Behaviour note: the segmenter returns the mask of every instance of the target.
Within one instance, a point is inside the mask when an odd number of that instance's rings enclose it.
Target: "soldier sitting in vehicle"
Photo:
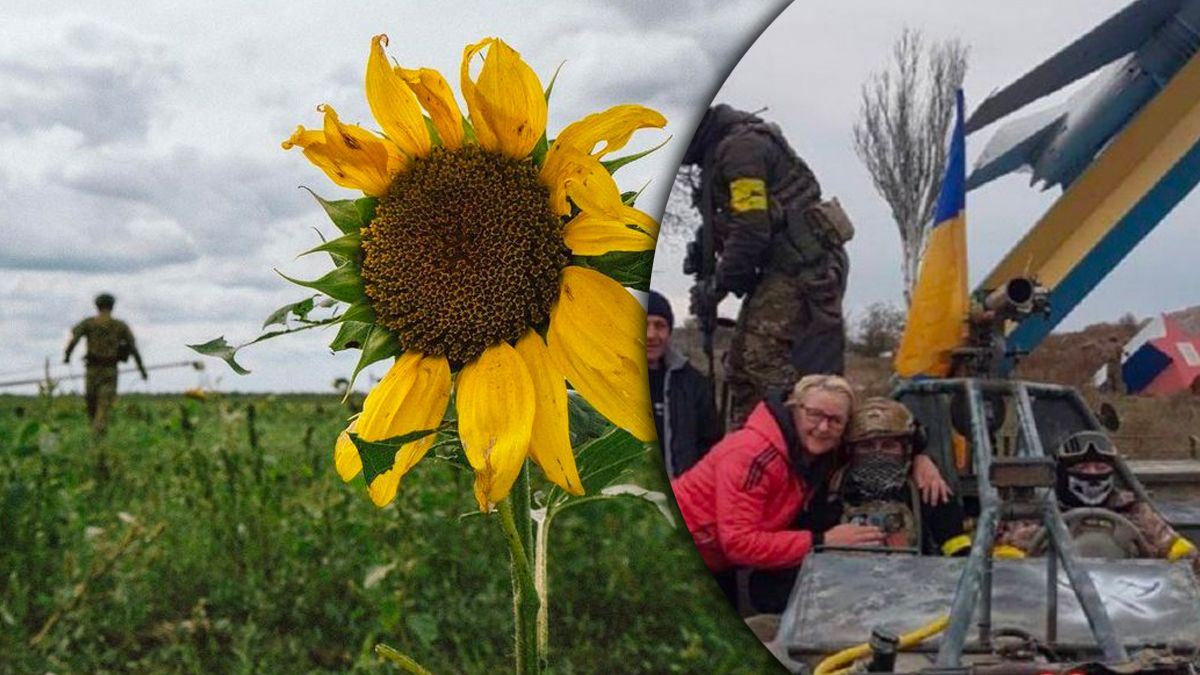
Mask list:
[[[870,398],[854,411],[846,437],[847,447],[846,463],[831,476],[826,503],[815,511],[823,529],[843,522],[877,527],[880,535],[872,541],[862,542],[865,546],[914,551],[936,548],[944,555],[963,555],[969,552],[971,540],[964,532],[964,514],[959,502],[942,495],[940,500],[921,500],[910,476],[914,458],[924,450],[924,433],[909,410],[902,403],[886,398]],[[920,503],[920,518],[915,510]]]
[[[1074,537],[1076,552],[1085,557],[1124,558],[1129,556],[1173,560],[1188,559],[1193,569],[1200,576],[1200,556],[1195,545],[1178,534],[1154,508],[1133,491],[1119,486],[1120,479],[1116,469],[1116,450],[1107,435],[1096,431],[1081,431],[1067,438],[1057,451],[1057,477],[1056,494],[1065,520]],[[1001,523],[997,532],[994,554],[1000,557],[1021,557],[1044,554],[1047,542],[1044,526],[1038,521],[1021,520]]]

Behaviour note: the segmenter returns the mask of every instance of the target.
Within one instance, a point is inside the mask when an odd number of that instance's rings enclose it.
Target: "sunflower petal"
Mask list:
[[[592,114],[567,126],[557,137],[548,152],[540,175],[544,183],[552,187],[552,205],[560,215],[567,213],[563,183],[573,170],[572,164],[578,161],[577,155],[584,155],[598,161],[610,152],[620,149],[627,143],[635,131],[642,128],[660,128],[666,125],[666,119],[656,111],[638,105],[626,104],[612,107],[604,112]],[[604,145],[597,150],[595,146],[602,141]]]
[[[531,377],[536,401],[529,455],[541,467],[547,478],[571,494],[580,495],[584,494],[570,441],[568,430],[568,412],[565,379],[551,360],[548,349],[536,331],[530,330],[516,344],[515,349],[524,362]]]
[[[281,144],[284,150],[301,147],[305,156],[335,183],[343,187],[361,190],[372,197],[386,194],[392,175],[403,168],[404,160],[398,149],[389,141],[355,125],[343,125],[332,106],[324,105],[317,107],[324,115],[323,130],[309,130],[301,126]]]
[[[536,74],[520,57],[518,53],[498,38],[487,38],[465,48],[460,70],[461,88],[475,132],[481,146],[514,158],[523,158],[529,155],[545,131],[547,118],[547,105],[542,87]],[[477,81],[471,81],[470,68],[472,58],[486,47],[487,53]]]
[[[429,154],[432,144],[417,98],[390,64],[383,49],[387,42],[387,36],[381,34],[373,37],[365,78],[366,97],[372,113],[386,135],[408,156],[423,157]]]
[[[641,251],[654,249],[659,229],[658,223],[648,215],[623,203],[617,185],[608,172],[594,159],[580,157],[571,176],[564,183],[564,191],[582,212],[568,223],[564,232],[564,241],[575,255],[599,255],[613,250]]]
[[[368,493],[374,504],[379,507],[385,506],[395,498],[402,478],[428,451],[433,445],[435,437],[431,435],[402,446],[396,453],[393,468],[377,476],[368,487]]]
[[[564,242],[576,256],[596,256],[612,251],[646,251],[655,249],[656,238],[640,230],[629,227],[623,222],[581,213],[569,222],[564,228]],[[650,221],[654,226],[650,232],[657,232],[657,225]]]
[[[382,441],[416,431],[436,428],[444,416],[449,399],[450,385],[449,363],[444,356],[428,357],[414,351],[407,351],[399,357],[384,377],[366,397],[362,413],[357,421],[358,436],[367,441]]]
[[[524,463],[529,447],[534,418],[535,398],[534,386],[526,366],[514,348],[503,342],[486,349],[478,358],[462,367],[457,380],[457,410],[460,435],[467,458],[476,473],[475,491],[481,510],[487,511],[508,494]]]
[[[624,287],[599,272],[574,266],[564,268],[560,296],[551,311],[548,344],[552,360],[576,390],[605,417],[643,441],[654,440],[655,432],[650,406],[645,351],[645,312],[637,301]]]
[[[560,152],[567,148],[579,151],[598,159],[625,146],[636,131],[643,128],[663,128],[666,124],[666,118],[656,111],[639,105],[625,104],[615,106],[605,111],[589,115],[569,125],[560,132],[547,154],[546,167],[552,166]],[[604,144],[599,150],[595,147],[602,140]]]
[[[340,433],[335,444],[334,459],[336,470],[344,482],[349,482],[362,471],[363,465],[357,449],[351,440],[349,434],[355,430],[356,422],[351,422],[347,428]]]
[[[400,68],[398,72],[429,115],[444,147],[457,150],[462,144],[464,133],[461,112],[450,87],[444,77],[436,70],[425,68],[413,70]]]

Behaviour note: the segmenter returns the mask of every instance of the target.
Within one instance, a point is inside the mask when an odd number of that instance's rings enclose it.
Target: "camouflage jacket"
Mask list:
[[[89,317],[75,325],[72,331],[72,338],[68,350],[68,355],[80,338],[87,338],[87,351],[85,357],[86,365],[105,367],[115,366],[137,352],[133,335],[128,325],[117,319],[102,320],[96,317]]]

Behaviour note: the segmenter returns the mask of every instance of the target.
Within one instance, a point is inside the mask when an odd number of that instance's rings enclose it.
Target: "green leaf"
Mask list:
[[[586,444],[577,451],[576,459],[582,485],[586,494],[594,494],[613,483],[630,465],[644,458],[649,451],[650,445],[643,443],[624,430],[614,429],[602,437]]]
[[[367,299],[362,299],[350,305],[340,317],[343,322],[352,322],[373,323],[376,318],[373,308]]]
[[[361,356],[351,376],[348,391],[352,389],[358,374],[366,367],[381,360],[399,355],[402,351],[401,346],[392,333],[382,326],[373,325],[363,344]]]
[[[610,431],[615,426],[590,405],[583,397],[573,390],[568,390],[568,424],[571,446],[576,449],[588,442],[599,438]]]
[[[335,239],[327,241],[298,255],[300,257],[319,252],[327,252],[336,257],[335,264],[341,261],[357,261],[361,245],[361,232],[352,232]]]
[[[635,484],[609,485],[600,492],[607,497],[630,497],[642,499],[654,505],[673,528],[676,526],[675,516],[669,500],[664,493],[647,489]]]
[[[206,356],[213,356],[225,360],[236,373],[244,375],[250,372],[235,361],[234,357],[239,350],[254,344],[276,337],[332,324],[339,321],[341,317],[331,317],[315,321],[306,320],[302,326],[267,332],[248,342],[237,346],[229,345],[222,336],[199,345],[185,345]]]
[[[369,323],[350,320],[344,320],[341,325],[337,334],[329,346],[331,350],[335,352],[347,349],[361,349],[373,325]]]
[[[669,137],[661,143],[644,151],[611,160],[601,162],[608,172],[612,174],[620,168],[630,163],[650,154],[666,145],[672,139]]]
[[[301,186],[315,198],[325,211],[335,225],[344,233],[356,232],[365,224],[369,223],[369,220],[364,221],[357,205],[361,200],[339,200],[333,201],[325,200],[307,187]]]
[[[565,64],[564,60],[557,67],[545,91],[545,99],[548,104],[550,100],[552,91],[560,71]]]
[[[534,166],[540,168],[543,164],[549,148],[549,143],[546,135],[544,132],[534,147],[531,154],[531,159]]]
[[[288,320],[289,315],[294,315],[297,319],[304,320],[315,306],[315,302],[316,294],[300,301],[283,306],[271,313],[264,322],[262,326],[264,329],[272,325],[286,325]]]
[[[240,347],[234,347],[228,344],[222,335],[219,337],[206,343],[195,345],[186,345],[191,349],[203,355],[220,358],[226,362],[234,371],[240,375],[247,375],[249,371],[236,362],[235,357],[236,353]]]
[[[654,250],[649,251],[611,251],[600,256],[581,257],[577,256],[573,258],[572,264],[596,270],[612,278],[622,285],[643,291],[648,291],[652,269]]]
[[[378,202],[378,198],[374,197],[365,197],[355,200],[354,205],[359,217],[360,222],[363,227],[370,225],[375,217]]]
[[[640,191],[626,191],[621,194],[622,203],[628,206],[634,206],[636,199],[640,194]]]
[[[381,441],[374,442],[361,439],[357,434],[348,434],[351,440],[357,449],[363,465],[363,476],[368,487],[375,478],[393,467],[396,453],[400,447],[407,443],[424,437],[434,433],[436,429],[416,431]]]
[[[335,299],[350,303],[357,301],[366,297],[362,280],[359,271],[355,265],[347,263],[336,268],[317,280],[309,281],[294,279],[276,270],[278,274],[292,283],[317,290]]]

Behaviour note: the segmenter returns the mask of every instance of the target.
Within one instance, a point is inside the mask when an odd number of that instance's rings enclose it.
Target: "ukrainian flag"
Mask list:
[[[966,243],[965,234],[965,193],[966,173],[963,93],[960,88],[956,93],[956,120],[952,136],[945,175],[939,197],[933,226],[928,235],[908,315],[907,323],[894,363],[895,370],[900,377],[909,378],[920,376],[939,377],[949,375],[951,363],[951,351],[960,345],[964,338],[968,306]]]

